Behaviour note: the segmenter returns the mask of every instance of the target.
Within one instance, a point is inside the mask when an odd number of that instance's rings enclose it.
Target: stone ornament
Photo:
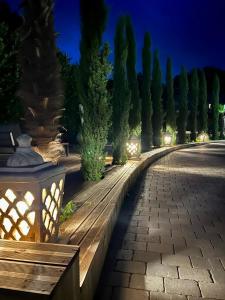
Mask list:
[[[17,138],[18,146],[15,153],[8,158],[7,162],[7,166],[10,167],[24,167],[29,166],[40,165],[44,163],[44,161],[41,155],[36,152],[32,149],[31,144],[32,139],[29,135],[25,134],[22,134]]]

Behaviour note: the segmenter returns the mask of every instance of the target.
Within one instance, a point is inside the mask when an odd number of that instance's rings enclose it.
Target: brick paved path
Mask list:
[[[96,300],[133,300],[188,299],[193,300],[201,298],[214,299],[225,299],[225,143],[223,144],[214,144],[175,152],[161,159],[148,169],[139,186],[126,201],[126,206],[123,208],[111,242],[110,248],[99,285],[99,292],[96,296]]]

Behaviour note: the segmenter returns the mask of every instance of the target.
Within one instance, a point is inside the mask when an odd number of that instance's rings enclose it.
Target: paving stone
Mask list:
[[[156,221],[154,220],[150,220],[152,221],[138,221],[138,226],[142,227],[146,227],[154,229],[154,228],[158,228],[158,225]]]
[[[223,299],[225,299],[225,286],[224,284],[214,283],[206,283],[200,282],[199,284],[200,288],[203,298]]]
[[[149,216],[144,215],[146,216],[141,215],[143,216],[136,216],[136,215],[132,217],[132,221],[144,221],[148,222],[149,220]]]
[[[129,224],[129,226],[132,226],[137,227],[138,225],[138,221],[130,221]]]
[[[198,296],[200,296],[200,293],[199,288],[197,284],[197,282],[190,280],[175,279],[169,278],[165,278],[165,282],[164,280],[165,286],[165,291],[169,293],[185,295]]]
[[[145,291],[132,289],[128,288],[115,288],[113,291],[112,300],[149,300],[149,292]]]
[[[143,241],[147,242],[160,243],[160,237],[158,235],[146,234],[138,234],[137,237],[137,241]]]
[[[160,236],[161,240],[162,243],[173,244],[173,245],[181,247],[186,248],[186,243],[184,238],[182,237],[177,237],[173,238],[169,236]]]
[[[162,257],[162,263],[165,264],[175,266],[180,266],[191,267],[190,260],[188,256],[184,256],[179,254],[173,255],[167,255],[163,254]]]
[[[116,271],[131,273],[145,274],[145,263],[141,262],[131,261],[117,261],[115,268]]]
[[[118,251],[116,258],[120,260],[131,260],[133,255],[133,251],[131,250],[124,250],[122,249]]]
[[[188,298],[187,296],[188,300],[203,300],[203,298],[202,297],[198,297],[188,296]],[[215,299],[208,298],[204,298],[204,300],[213,300]]]
[[[221,257],[220,258],[220,259],[224,269],[225,269],[225,256]]]
[[[163,278],[154,276],[145,276],[136,274],[131,276],[130,286],[131,288],[147,290],[152,291],[163,291],[164,287],[163,286]]]
[[[211,277],[210,279],[210,275],[208,271],[208,270],[194,268],[186,267],[179,267],[178,269],[179,275],[181,279],[188,279],[198,281],[208,282],[212,282]]]
[[[174,294],[170,294],[158,292],[150,292],[150,300],[186,300],[186,297],[181,295]]]
[[[129,241],[124,241],[122,247],[123,249],[134,250],[139,250],[146,251],[147,245],[147,243],[145,242]]]
[[[140,234],[139,233],[143,234],[147,234],[149,229],[148,227],[142,227],[138,226],[140,227],[130,226],[127,228],[127,232],[134,233]]]
[[[155,263],[148,263],[147,266],[147,270],[146,274],[152,276],[169,277],[174,278],[178,278],[178,275],[177,268],[173,266],[171,266]]]
[[[112,274],[111,272],[107,281],[107,284],[111,286],[129,287],[127,286],[129,286],[129,282],[130,278],[131,275],[127,273],[116,272],[112,272]]]
[[[133,259],[134,261],[149,262],[159,263],[160,265],[161,261],[161,258],[159,253],[148,251],[134,251]]]
[[[223,270],[222,264],[218,258],[204,258],[192,256],[190,257],[192,265],[195,268],[205,269],[214,270]]]
[[[175,253],[178,254],[186,256],[193,256],[202,257],[202,253],[200,248],[194,247],[188,247],[184,248],[176,245],[174,246],[175,250]]]
[[[218,283],[223,284],[225,285],[225,270],[219,270],[213,269],[215,270],[211,270],[212,277],[214,282]]]
[[[126,233],[126,235],[124,237],[124,241],[135,241],[136,235],[135,233]]]
[[[159,252],[157,253],[173,254],[174,250],[173,252],[173,245],[169,244],[162,244],[152,243],[148,243],[147,248],[148,251]]]

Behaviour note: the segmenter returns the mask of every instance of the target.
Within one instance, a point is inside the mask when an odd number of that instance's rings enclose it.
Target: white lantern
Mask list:
[[[15,154],[11,156],[7,163],[7,167],[0,168],[0,238],[4,239],[33,241],[38,242],[42,242],[53,241],[57,238],[62,199],[63,195],[65,176],[65,171],[63,167],[56,166],[50,163],[44,163],[40,155],[34,152],[29,145],[31,138],[26,135],[18,138],[19,146]]]
[[[136,136],[132,136],[128,141],[126,145],[128,158],[139,158],[141,153],[141,151],[140,138],[139,140]]]
[[[163,134],[163,142],[164,146],[171,146],[172,144],[172,135],[169,133],[167,132]]]

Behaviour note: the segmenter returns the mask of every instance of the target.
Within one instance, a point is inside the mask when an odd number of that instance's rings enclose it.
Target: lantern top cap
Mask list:
[[[17,140],[19,147],[31,147],[31,143],[32,139],[29,135],[25,134],[20,134],[22,135],[18,136]]]
[[[134,135],[130,136],[131,137],[127,140],[130,141],[139,141],[140,139],[135,135]]]
[[[25,134],[22,134],[17,138],[18,146],[15,153],[11,156],[9,158],[7,161],[7,166],[10,167],[20,167],[35,166],[40,165],[44,163],[44,161],[41,155],[40,155],[32,149],[31,144],[32,139],[29,135]]]

